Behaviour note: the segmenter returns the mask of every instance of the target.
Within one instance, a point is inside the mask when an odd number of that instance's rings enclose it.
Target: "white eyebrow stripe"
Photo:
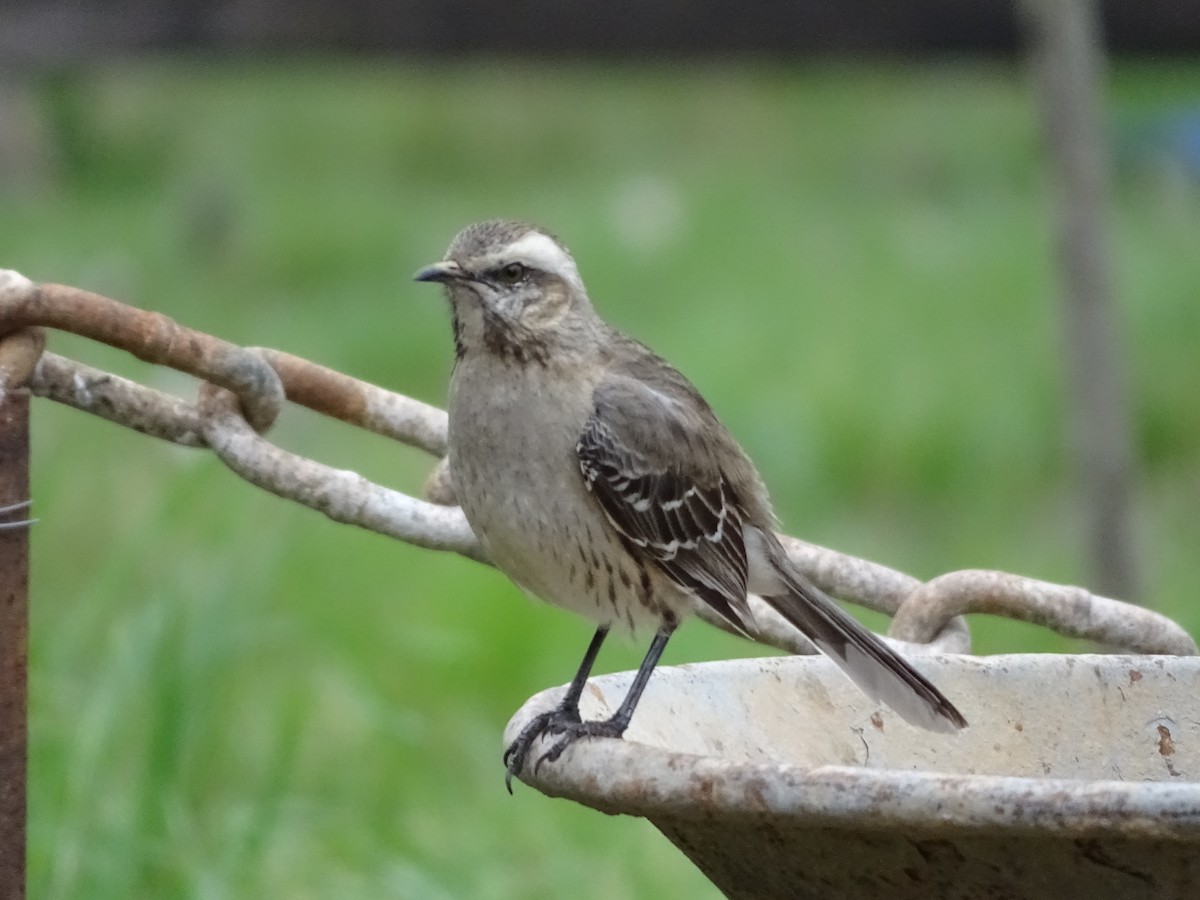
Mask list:
[[[559,244],[547,235],[537,231],[529,231],[507,246],[499,256],[502,260],[523,262],[531,267],[551,273],[573,282],[579,283],[579,274],[573,259]]]

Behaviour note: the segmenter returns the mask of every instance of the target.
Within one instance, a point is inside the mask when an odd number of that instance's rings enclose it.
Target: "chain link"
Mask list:
[[[455,499],[446,463],[447,421],[445,411],[289,354],[268,348],[245,348],[180,325],[164,315],[131,307],[106,297],[70,286],[34,283],[15,272],[0,269],[0,392],[21,388],[146,434],[186,446],[210,448],[237,475],[261,488],[321,512],[336,521],[372,530],[425,548],[452,551],[485,563],[486,558]],[[970,635],[962,615],[981,612],[1034,622],[1066,634],[1141,653],[1197,654],[1197,645],[1178,624],[1154,612],[1085,591],[1000,572],[956,571],[924,583],[902,572],[782,535],[788,554],[818,585],[835,596],[894,616],[890,635],[914,652],[970,652]],[[378,485],[351,471],[340,470],[287,451],[265,439],[285,400],[422,450],[441,460],[425,485],[424,500]],[[125,350],[146,362],[177,369],[201,380],[195,403],[44,350],[46,327],[67,331]],[[751,598],[759,641],[791,652],[812,653],[815,648],[762,601]],[[697,613],[719,627],[723,622],[697,602]]]

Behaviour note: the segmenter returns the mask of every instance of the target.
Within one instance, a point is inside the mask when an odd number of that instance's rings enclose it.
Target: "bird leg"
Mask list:
[[[534,769],[535,774],[544,762],[557,760],[566,749],[579,739],[585,737],[601,737],[618,738],[622,737],[652,673],[656,666],[675,627],[675,622],[662,624],[656,634],[621,704],[613,715],[607,720],[583,722],[580,718],[576,704],[574,719],[565,721],[556,720],[546,729],[546,733],[562,735],[558,741],[537,760]]]
[[[558,733],[570,726],[580,723],[579,701],[599,651],[609,631],[608,625],[600,625],[593,636],[578,670],[559,704],[554,709],[540,714],[533,718],[509,746],[502,757],[506,770],[505,782],[510,794],[512,793],[511,782],[513,775],[522,770],[533,742],[540,736],[547,733]]]

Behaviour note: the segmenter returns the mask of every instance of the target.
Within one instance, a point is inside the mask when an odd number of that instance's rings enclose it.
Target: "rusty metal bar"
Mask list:
[[[267,430],[276,418],[284,398],[334,418],[410,444],[439,456],[446,452],[446,414],[442,410],[367,383],[287,353],[267,348],[245,348],[179,324],[163,314],[140,309],[76,287],[54,284],[36,285],[12,276],[0,291],[0,334],[35,325],[52,327],[80,335],[124,350],[145,361],[174,368],[237,393],[246,418],[259,433]],[[106,402],[75,401],[80,392],[57,390],[53,397],[105,416]],[[174,430],[163,436],[157,413],[144,431],[174,440]],[[165,411],[188,415],[182,407],[169,403]],[[193,443],[194,430],[188,422],[184,443]],[[93,384],[100,388],[107,373],[99,373]],[[61,374],[63,367],[50,365],[53,373]],[[118,390],[121,399],[128,397],[129,391]]]
[[[221,386],[237,394],[247,419],[258,431],[266,431],[275,420],[285,398],[278,376],[259,354],[216,337],[182,326],[160,313],[138,309],[103,296],[69,286],[53,284],[12,285],[0,293],[0,334],[31,326],[47,326],[67,331],[123,349],[146,362],[168,366]]]
[[[358,525],[422,546],[455,551],[481,561],[485,557],[456,503],[447,464],[443,458],[426,485],[425,502],[285,451],[260,438],[285,399],[442,457],[446,450],[447,416],[440,409],[277,350],[241,347],[174,323],[165,317],[69,286],[35,284],[14,271],[0,270],[0,331],[41,324],[64,329],[122,348],[145,360],[177,368],[202,379],[199,402],[193,403],[47,352],[28,381],[31,391],[154,436],[193,446],[210,446],[233,471],[256,485],[316,509],[339,521]],[[1195,644],[1177,625],[1154,613],[1083,591],[1012,576],[998,591],[995,578],[956,573],[926,585],[908,575],[877,564],[781,535],[791,559],[832,595],[896,616],[890,637],[943,652],[970,652],[970,635],[961,613],[988,612],[1038,622],[1058,631],[1144,652],[1195,653]],[[797,654],[813,650],[785,621],[753,599],[759,641]],[[0,361],[0,385],[28,383]],[[35,329],[27,328],[19,340],[34,341]],[[704,604],[698,613],[720,627]],[[235,402],[213,386],[223,387],[237,395]],[[14,335],[0,343],[0,348],[19,339]]]
[[[1041,625],[1065,636],[1080,638],[1142,654],[1196,655],[1197,643],[1178,623],[1150,610],[1093,594],[1080,587],[1052,584],[1008,573],[988,570],[964,570],[945,574],[916,587],[896,611],[888,634],[903,640],[919,643],[938,633],[947,621],[971,613],[997,615]]]
[[[205,447],[200,414],[193,403],[122,377],[46,351],[35,368],[29,387],[34,396],[44,397],[105,419],[147,435],[191,447]]]
[[[438,457],[444,456],[447,449],[447,414],[443,410],[352,377],[288,353],[270,348],[250,348],[264,357],[282,381],[287,399],[317,412],[418,448]]]
[[[0,899],[19,900],[25,896],[28,701],[28,635],[29,533],[26,527],[0,529]],[[21,509],[29,497],[29,391],[23,387],[42,348],[43,338],[39,331],[27,330],[8,336],[0,345],[0,505]]]
[[[336,469],[283,450],[255,432],[239,413],[236,395],[206,383],[201,386],[199,401],[206,444],[240,477],[266,490],[319,511],[335,521],[355,525],[427,548],[456,552],[481,562],[487,558],[460,508],[423,501],[373,483],[354,472]]]

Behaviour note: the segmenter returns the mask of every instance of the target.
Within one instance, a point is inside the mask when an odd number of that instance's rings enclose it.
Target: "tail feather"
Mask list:
[[[827,655],[871,698],[884,703],[911,724],[934,731],[952,733],[968,725],[965,718],[939,690],[907,661],[843,610],[785,559],[776,558],[774,566],[789,592],[767,596],[763,598],[786,619],[808,637]]]

